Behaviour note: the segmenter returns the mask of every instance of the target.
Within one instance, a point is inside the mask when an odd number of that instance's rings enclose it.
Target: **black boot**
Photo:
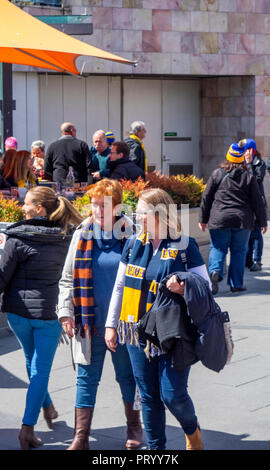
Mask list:
[[[214,270],[211,274],[210,277],[212,285],[212,294],[214,295],[218,293],[218,283],[220,279],[219,273],[218,272]]]

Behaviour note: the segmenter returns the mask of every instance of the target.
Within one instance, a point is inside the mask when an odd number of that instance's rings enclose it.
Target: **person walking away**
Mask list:
[[[89,163],[91,160],[90,151],[87,143],[77,138],[77,130],[74,124],[70,122],[66,122],[62,124],[60,129],[61,133],[61,137],[49,145],[47,149],[44,161],[44,170],[46,179],[65,184],[66,178],[70,167],[72,166],[76,183],[87,182],[87,170]]]
[[[266,170],[266,165],[257,149],[256,142],[252,139],[244,139],[239,142],[239,146],[244,149],[244,153],[246,165],[249,172],[254,175],[258,183],[259,188],[262,196],[262,201],[267,211],[267,204],[264,191],[263,181],[265,176]],[[264,243],[261,228],[255,219],[255,225],[250,235],[247,254],[246,259],[246,266],[249,267],[251,272],[260,271],[262,268],[262,261],[263,247]]]
[[[6,239],[5,246],[0,263],[0,291],[3,295],[2,311],[7,313],[8,323],[21,345],[25,356],[27,371],[30,383],[27,391],[25,408],[19,438],[21,449],[26,450],[32,447],[37,447],[42,444],[41,439],[35,436],[34,431],[41,409],[49,428],[52,428],[52,420],[56,418],[57,414],[48,391],[49,376],[58,342],[62,332],[62,328],[57,318],[56,309],[58,294],[58,286],[72,233],[82,219],[80,215],[66,199],[57,195],[51,188],[36,186],[27,192],[23,207],[25,215],[25,220],[13,224],[7,228],[5,233]]]
[[[220,164],[220,167],[212,172],[203,195],[200,210],[200,219],[199,226],[201,230],[205,232],[207,225],[210,232],[209,272],[212,283],[212,291],[215,295],[218,291],[218,284],[223,278],[223,272],[224,262],[228,251],[230,248],[230,261],[227,278],[227,283],[230,287],[231,292],[240,292],[245,291],[244,281],[245,261],[250,233],[253,228],[255,215],[263,234],[267,232],[267,220],[265,207],[262,203],[262,197],[255,177],[248,172],[244,159],[244,150],[236,143],[232,143],[226,155],[226,160]]]

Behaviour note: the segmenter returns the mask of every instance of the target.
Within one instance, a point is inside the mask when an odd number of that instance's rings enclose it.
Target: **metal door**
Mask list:
[[[199,91],[199,80],[162,80],[162,118],[163,124],[162,147],[162,169],[163,173],[168,175],[175,174],[194,174],[199,175],[199,150],[200,128]]]

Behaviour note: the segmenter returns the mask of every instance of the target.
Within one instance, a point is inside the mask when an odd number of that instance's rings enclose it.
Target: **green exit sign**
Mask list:
[[[165,132],[164,135],[166,137],[177,137],[177,132]]]

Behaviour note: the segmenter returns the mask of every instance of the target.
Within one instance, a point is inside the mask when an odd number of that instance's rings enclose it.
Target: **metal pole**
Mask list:
[[[13,135],[13,109],[12,86],[12,64],[4,63],[0,63],[0,90],[1,112],[1,147],[2,153],[4,150],[4,142],[6,138]]]

